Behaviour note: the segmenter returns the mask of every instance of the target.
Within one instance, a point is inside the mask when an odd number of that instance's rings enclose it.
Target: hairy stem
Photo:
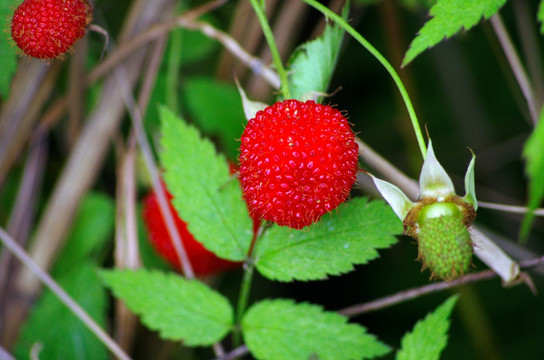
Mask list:
[[[327,17],[331,19],[349,34],[377,59],[388,72],[397,86],[408,111],[418,144],[423,158],[426,158],[426,147],[423,135],[413,106],[411,100],[403,83],[399,76],[393,67],[378,50],[374,47],[360,34],[351,26],[346,21],[326,7],[315,0],[302,0],[319,11]]]
[[[264,1],[254,0],[250,0],[252,6],[257,16],[260,23],[261,27],[270,49],[272,56],[274,65],[278,74],[280,78],[281,83],[280,90],[284,98],[289,99],[290,95],[288,83],[287,78],[287,73],[284,67],[275,41],[274,36],[267,19],[264,8]]]

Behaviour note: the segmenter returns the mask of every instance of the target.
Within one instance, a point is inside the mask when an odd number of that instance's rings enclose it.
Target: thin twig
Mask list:
[[[68,307],[71,312],[84,323],[86,327],[98,337],[101,341],[114,355],[123,360],[129,360],[131,359],[119,346],[87,313],[69,294],[56,283],[54,279],[39,266],[17,243],[14,239],[12,239],[0,226],[0,238],[5,247],[15,255],[26,267],[30,271],[48,288],[52,291],[55,295],[64,305]]]
[[[15,360],[15,358],[1,346],[0,347],[0,360]]]
[[[181,264],[184,273],[187,278],[194,278],[194,272],[174,221],[174,217],[169,208],[167,198],[164,187],[161,184],[158,168],[154,159],[152,150],[147,138],[143,130],[143,123],[140,110],[136,104],[126,80],[125,81],[126,73],[124,66],[120,66],[116,68],[115,73],[117,77],[119,88],[132,122],[145,162],[151,178],[154,190],[157,195],[159,206],[169,234]]]
[[[503,22],[501,16],[497,13],[490,18],[491,23],[508,61],[516,79],[526,100],[533,125],[538,124],[538,107],[536,103],[535,93],[520,59]]]
[[[418,199],[420,190],[417,182],[406,175],[390,163],[378,153],[368,146],[368,145],[358,138],[355,139],[359,147],[359,158],[370,167],[380,173],[387,179],[394,179],[396,185],[398,185],[413,201]]]
[[[530,211],[527,207],[521,206],[501,204],[489,202],[482,201],[478,200],[478,206],[485,208],[496,210],[513,213],[524,214]],[[544,208],[538,208],[533,211],[535,216],[544,216]]]
[[[249,354],[249,350],[246,345],[242,345],[237,347],[228,353],[221,357],[216,358],[216,360],[233,360]]]
[[[351,306],[337,311],[342,315],[350,317],[361,315],[366,313],[383,309],[424,295],[466,284],[494,278],[499,275],[492,270],[485,270],[480,272],[469,274],[458,279],[449,282],[438,282],[419,287],[401,291],[395,294],[391,295],[368,302]],[[543,256],[520,263],[520,268],[527,269],[540,265],[544,263],[544,256]]]

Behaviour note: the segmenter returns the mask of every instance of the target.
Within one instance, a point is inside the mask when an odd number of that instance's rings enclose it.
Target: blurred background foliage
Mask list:
[[[527,204],[527,186],[521,154],[523,146],[532,129],[524,100],[490,25],[485,21],[470,31],[459,34],[424,53],[402,70],[400,64],[409,44],[428,17],[429,0],[359,0],[353,2],[348,21],[391,61],[405,82],[421,122],[428,129],[438,157],[460,190],[470,155],[467,146],[476,153],[476,189],[479,200],[516,205]],[[414,323],[454,292],[462,294],[453,314],[449,342],[442,359],[544,359],[544,300],[523,285],[504,288],[497,278],[426,296],[354,318],[386,343],[398,349],[402,336]],[[234,71],[251,98],[271,104],[277,94],[266,82],[237,61],[218,42],[192,30],[176,29],[168,33],[147,109],[143,109],[146,131],[153,144],[158,145],[158,104],[164,104],[201,129],[234,162],[244,121],[240,98],[232,80]],[[419,174],[421,160],[408,116],[394,83],[379,63],[352,39],[346,36],[329,90],[341,89],[325,101],[349,112],[349,119],[361,139],[414,179]],[[122,144],[132,128],[125,117],[100,167],[91,191],[79,207],[79,216],[52,273],[96,318],[113,328],[113,300],[106,306],[103,290],[90,268],[114,264],[114,211]],[[397,245],[380,252],[382,257],[346,275],[323,281],[284,284],[255,277],[251,300],[282,296],[320,304],[330,311],[429,283],[429,272],[420,272],[421,264],[415,261],[418,246],[411,239],[403,237]],[[25,167],[36,144],[41,144],[43,175],[35,190],[35,200],[26,223],[26,237],[33,233],[82,130],[87,117],[101,104],[102,80],[81,91],[79,123],[71,116],[61,116],[57,124],[34,141],[40,119],[35,122],[17,149],[11,167],[2,169],[0,184],[0,224],[5,227],[13,217],[18,190],[23,182]],[[47,292],[39,298],[21,298],[12,285],[19,264],[13,261],[3,276],[0,304],[1,326],[4,344],[13,345],[6,334],[15,331],[5,316],[14,302],[36,302],[19,335],[17,356],[24,359],[35,335],[52,330],[47,319],[55,319],[67,326],[72,322],[64,309],[58,306]],[[268,0],[269,15],[284,62],[298,45],[322,33],[325,18],[301,2]],[[249,52],[269,64],[270,55],[248,1],[229,1],[201,18],[232,36]],[[523,216],[479,208],[477,223],[493,232],[492,236],[515,259],[528,259],[544,252],[544,222],[537,218],[527,242],[522,245],[517,241]],[[82,60],[72,55],[63,63],[52,61],[43,71],[59,70],[41,111],[48,109],[60,97],[73,92],[74,65],[82,76],[98,65],[104,39],[91,31],[75,50]],[[537,0],[510,0],[501,10],[506,26],[525,60],[524,42],[531,33],[535,36],[531,45],[538,61],[530,75],[542,74],[542,51],[544,43],[536,22]],[[155,334],[136,326],[132,352],[135,359],[209,358],[213,355],[209,349],[190,350],[159,341]],[[105,28],[116,42],[128,14],[138,1],[97,1],[95,5],[95,23]],[[240,270],[209,280],[235,304],[242,274]],[[143,266],[168,268],[148,247],[143,229],[139,229]],[[68,354],[43,352],[41,358],[71,358],[81,349],[92,359],[106,358],[103,348],[87,346]],[[169,1],[176,13],[202,5],[204,1]],[[138,195],[148,192],[149,184],[140,160],[138,164]],[[537,290],[543,291],[544,267],[529,272]],[[338,13],[344,1],[322,1]],[[16,1],[2,0],[2,14],[16,5]],[[542,78],[533,80],[538,94],[543,100]],[[137,89],[142,86],[147,69],[141,65]],[[0,93],[3,106],[8,100],[9,89]],[[78,327],[83,342],[93,337]],[[12,61],[15,48],[11,45],[5,61]],[[474,271],[487,268],[475,258]],[[368,192],[361,187],[355,187],[354,197]],[[28,66],[30,61],[22,57],[18,63]],[[85,292],[75,285],[85,280]]]

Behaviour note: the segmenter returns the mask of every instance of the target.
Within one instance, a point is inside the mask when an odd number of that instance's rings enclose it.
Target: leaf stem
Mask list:
[[[233,342],[235,346],[241,345],[241,329],[240,327],[242,318],[247,308],[254,270],[254,260],[253,256],[255,247],[262,235],[266,226],[266,222],[262,222],[254,236],[244,267],[244,275],[242,280],[236,313],[236,328],[233,334]]]
[[[287,78],[287,73],[284,67],[275,41],[273,33],[268,22],[264,7],[264,1],[254,0],[249,0],[257,16],[261,26],[264,35],[266,39],[270,49],[272,55],[274,66],[275,66],[281,81],[280,91],[285,99],[290,99],[290,93]]]
[[[397,86],[408,111],[422,157],[426,158],[426,147],[423,135],[413,106],[406,89],[399,76],[393,67],[378,50],[374,47],[359,33],[343,19],[325,6],[319,3],[315,0],[301,0],[313,7],[332,20],[341,27],[356,40],[379,61],[388,72]]]
[[[245,269],[238,301],[236,316],[236,323],[237,327],[234,334],[234,345],[239,346],[241,341],[240,337],[241,331],[240,326],[242,318],[247,307],[252,280],[254,271],[254,265],[252,259],[245,264]]]

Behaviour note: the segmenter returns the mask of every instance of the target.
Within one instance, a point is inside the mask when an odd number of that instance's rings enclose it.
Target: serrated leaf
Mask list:
[[[74,220],[74,225],[62,254],[56,262],[53,273],[56,274],[62,274],[85,259],[89,259],[103,248],[105,244],[111,237],[113,231],[115,216],[113,200],[105,194],[99,193],[89,193],[84,199],[79,207],[78,212]]]
[[[206,135],[214,136],[218,137],[220,145],[230,159],[236,159],[238,154],[239,142],[238,140],[243,132],[243,127],[246,122],[242,108],[242,104],[237,88],[229,84],[223,83],[211,78],[205,77],[192,77],[184,80],[184,94],[188,109],[192,119]]]
[[[39,355],[40,360],[54,360],[63,359],[84,360],[89,359],[104,360],[109,359],[109,354],[104,345],[87,329],[85,325],[68,310],[50,291],[46,291],[32,311],[28,320],[25,324],[17,343],[15,352],[18,359],[29,359],[32,346],[37,342],[41,343],[43,347]],[[102,286],[93,266],[87,262],[80,263],[77,267],[57,278],[60,285],[75,299],[100,326],[104,327],[106,321],[107,299],[105,290]]]
[[[102,271],[101,276],[106,285],[111,288],[116,297],[122,299],[130,310],[141,316],[141,320],[148,328],[158,331],[162,338],[170,340],[183,340],[185,345],[190,346],[210,345],[222,339],[231,329],[233,322],[233,310],[227,299],[198,280],[189,280],[173,273],[164,273],[157,271],[140,270],[134,271],[114,271]]]
[[[544,196],[544,111],[542,111],[539,122],[524,146],[523,153],[526,163],[526,167],[525,171],[529,181],[528,199],[528,205],[529,211],[525,217],[522,224],[521,235],[522,239],[527,237],[530,231],[531,226],[534,219],[534,211],[541,203]]]
[[[449,318],[458,297],[453,295],[441,305],[433,312],[428,314],[424,319],[419,321],[415,326],[412,332],[407,333],[402,339],[401,350],[397,353],[396,360],[438,360],[442,351],[447,344],[448,332],[450,323]]]
[[[0,32],[2,38],[0,42],[0,69],[3,69],[0,72],[0,98],[8,98],[11,80],[17,68],[17,56],[15,43],[11,40],[8,32]],[[19,3],[16,1],[1,0],[0,3],[0,29],[10,29],[10,21],[14,10]]]
[[[430,11],[431,18],[420,30],[410,45],[401,66],[405,66],[421,53],[427,49],[432,47],[447,38],[451,37],[462,29],[468,30],[477,24],[483,18],[487,19],[498,12],[499,8],[505,4],[506,0],[439,0],[432,7]]]
[[[336,65],[343,36],[343,31],[339,26],[335,25],[327,24],[322,35],[319,37],[298,47],[293,53],[289,61],[289,76],[288,81],[291,97],[295,99],[301,99],[303,95],[312,92],[326,92]],[[346,20],[349,10],[349,1],[342,11],[342,17]]]
[[[253,226],[245,203],[242,199],[242,195],[239,180],[230,176],[228,165],[224,157],[217,154],[212,143],[205,139],[201,138],[196,128],[188,125],[165,108],[161,108],[162,130],[161,144],[163,148],[161,155],[162,164],[166,170],[165,179],[168,188],[174,197],[173,204],[183,220],[188,224],[189,231],[209,250],[215,253],[219,257],[235,261],[241,261],[245,259],[253,236]]]
[[[320,306],[306,303],[295,304],[292,300],[279,299],[263,301],[252,306],[244,316],[241,323],[243,336],[246,344],[251,353],[259,360],[307,360],[313,358],[317,358],[321,360],[347,360],[372,358],[383,355],[389,352],[389,348],[378,340],[372,335],[367,333],[365,328],[359,325],[346,323],[348,319],[336,313],[324,311]]]
[[[330,275],[337,275],[351,271],[355,264],[363,264],[377,257],[377,249],[388,247],[396,242],[394,235],[402,233],[402,224],[392,210],[381,201],[368,202],[367,198],[354,198],[349,203],[341,205],[337,210],[323,216],[319,222],[307,228],[298,231],[276,225],[270,228],[257,243],[255,251],[255,263],[259,272],[269,279],[282,281],[323,279]]]

